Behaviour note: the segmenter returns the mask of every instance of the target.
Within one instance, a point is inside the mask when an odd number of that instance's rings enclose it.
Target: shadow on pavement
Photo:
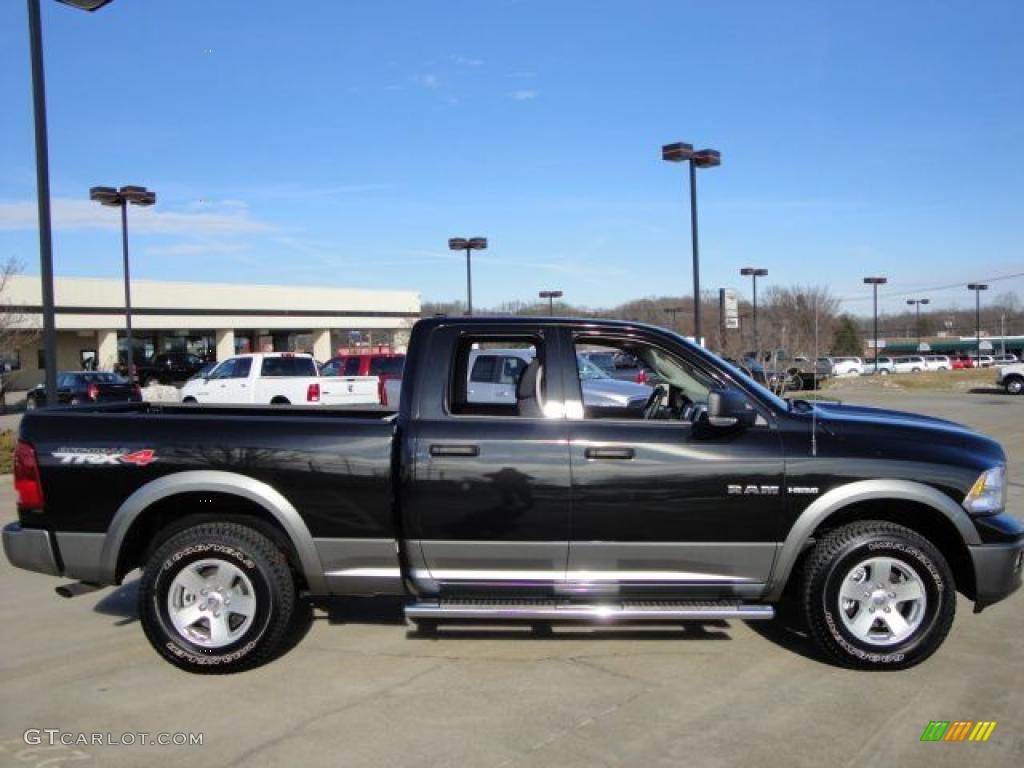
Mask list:
[[[789,598],[776,605],[776,615],[773,620],[748,622],[748,626],[757,634],[766,640],[789,652],[819,663],[826,666],[835,666],[822,655],[811,637],[803,616],[795,599]]]
[[[987,387],[975,387],[968,390],[968,394],[1004,395],[1009,395],[1004,388],[995,386],[989,386]]]
[[[123,626],[137,622],[139,618],[138,603],[139,580],[135,579],[121,585],[100,599],[94,606],[94,611],[101,614],[122,619],[114,624],[117,626]]]
[[[319,598],[313,601],[313,606],[326,613],[326,617],[317,617],[320,620],[326,619],[329,624],[359,624],[402,625],[406,623],[404,616],[402,598]]]

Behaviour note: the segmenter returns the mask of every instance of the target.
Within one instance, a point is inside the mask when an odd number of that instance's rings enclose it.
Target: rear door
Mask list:
[[[415,384],[415,403],[408,423],[411,471],[409,482],[403,485],[400,502],[410,542],[408,550],[413,561],[413,576],[420,591],[447,594],[537,591],[548,594],[563,583],[568,553],[570,506],[568,435],[563,412],[561,378],[545,372],[548,358],[557,350],[557,337],[548,325],[516,325],[514,334],[506,328],[439,326],[424,343],[430,345],[423,352],[430,365],[420,367]],[[539,360],[541,400],[517,403],[471,403],[467,393],[473,345],[534,347]]]

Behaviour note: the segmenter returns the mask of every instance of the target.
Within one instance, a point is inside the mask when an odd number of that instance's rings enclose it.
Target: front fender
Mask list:
[[[891,479],[876,479],[852,482],[833,489],[819,497],[804,510],[794,523],[779,550],[765,594],[765,599],[772,602],[780,599],[797,559],[815,530],[831,515],[853,504],[870,500],[900,500],[911,501],[927,505],[947,518],[957,529],[966,545],[977,545],[982,542],[967,512],[952,499],[930,486],[914,481]]]

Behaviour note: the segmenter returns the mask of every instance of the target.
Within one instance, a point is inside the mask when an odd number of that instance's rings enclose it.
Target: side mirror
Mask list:
[[[753,426],[756,422],[757,412],[742,393],[733,389],[719,389],[710,391],[708,398],[707,418],[710,425],[716,427],[732,427],[736,426],[747,427]]]

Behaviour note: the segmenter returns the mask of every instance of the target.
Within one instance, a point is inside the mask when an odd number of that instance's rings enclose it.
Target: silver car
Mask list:
[[[516,400],[516,386],[523,371],[533,359],[535,353],[529,348],[474,350],[470,352],[468,364],[469,376],[467,391],[467,402],[480,404],[514,404]],[[584,407],[606,407],[641,408],[648,400],[654,389],[650,386],[612,378],[599,367],[581,355],[576,355]]]

